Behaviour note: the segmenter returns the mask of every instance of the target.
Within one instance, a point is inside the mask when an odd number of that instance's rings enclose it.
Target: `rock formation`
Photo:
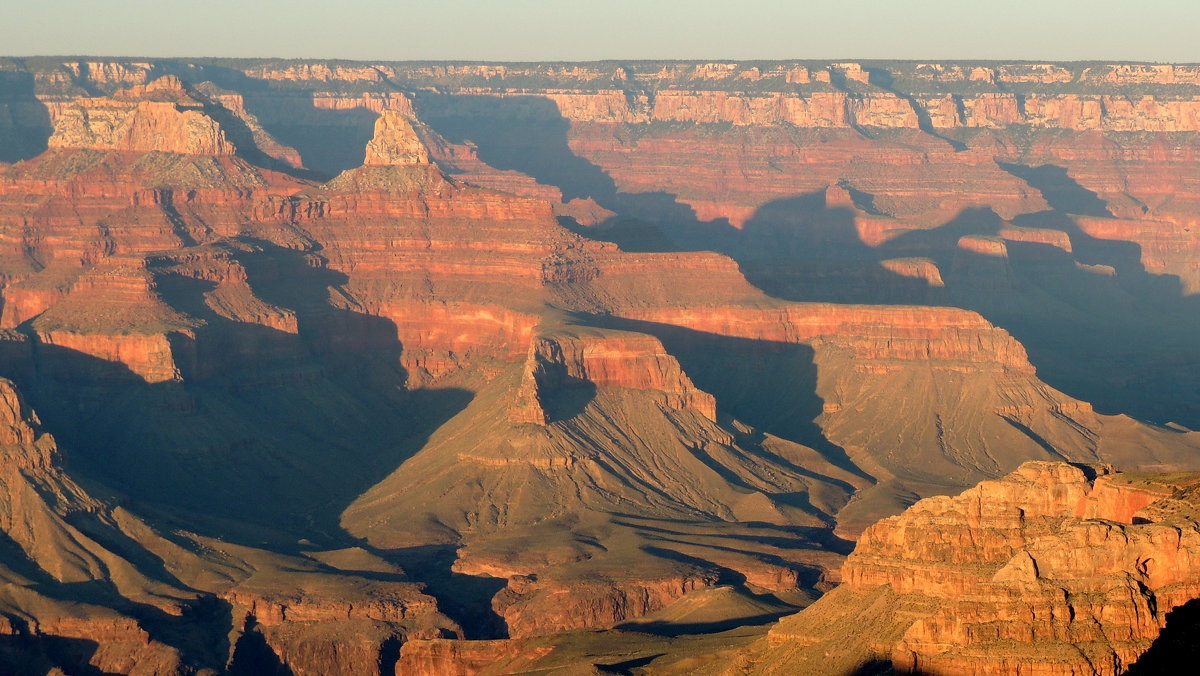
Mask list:
[[[958,496],[930,498],[868,528],[842,570],[843,585],[801,613],[781,622],[746,662],[754,673],[828,673],[876,660],[890,662],[898,673],[963,674],[1122,674],[1139,660],[1166,625],[1169,612],[1200,595],[1195,559],[1200,536],[1195,519],[1200,474],[1113,474],[1111,467],[1030,462],[1002,479],[984,482]],[[875,628],[848,641],[850,626]]]
[[[232,155],[235,150],[216,122],[202,111],[203,104],[187,93],[178,77],[168,76],[147,84],[119,92],[112,98],[82,99],[62,111],[55,121],[55,129],[48,142],[50,148],[66,148],[147,152],[167,152],[200,155]]]
[[[512,413],[515,422],[549,423],[546,405],[562,395],[555,390],[566,387],[615,387],[662,392],[665,396],[660,405],[675,409],[694,409],[711,420],[716,420],[716,405],[712,395],[697,390],[677,363],[652,336],[569,336],[541,336],[532,341]]]
[[[365,166],[398,166],[430,164],[429,152],[418,136],[411,121],[395,110],[384,110],[376,122],[373,137],[366,147]]]

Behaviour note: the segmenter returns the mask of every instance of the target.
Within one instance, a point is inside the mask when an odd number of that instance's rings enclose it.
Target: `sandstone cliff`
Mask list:
[[[1111,474],[1112,468],[1029,462],[1001,480],[984,482],[956,497],[930,498],[867,529],[843,569],[843,585],[802,613],[779,623],[752,659],[754,672],[767,673],[823,673],[876,659],[889,660],[897,671],[939,674],[1120,674],[1133,665],[1159,635],[1171,610],[1200,595],[1194,562],[1198,537],[1193,500],[1200,477],[1193,475]],[[876,628],[871,634],[848,642],[838,629],[852,624]]]
[[[396,111],[386,110],[381,115],[375,126],[374,136],[367,145],[364,166],[384,165],[399,166],[409,165],[430,164],[429,152],[414,130],[412,122]]]
[[[216,122],[202,111],[202,104],[187,93],[178,78],[166,77],[148,84],[120,92],[111,99],[80,100],[72,107],[65,109],[55,122],[55,129],[49,140],[49,148],[70,148],[148,152],[152,151],[207,155],[232,155],[235,151]]]
[[[532,341],[512,414],[514,421],[543,424],[550,421],[544,405],[560,396],[555,390],[565,387],[615,387],[662,392],[665,396],[662,405],[677,409],[694,409],[711,420],[716,419],[716,404],[712,396],[697,389],[675,361],[652,336],[585,336],[542,336]]]

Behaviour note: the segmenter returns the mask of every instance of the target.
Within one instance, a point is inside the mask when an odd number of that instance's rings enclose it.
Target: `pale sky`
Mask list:
[[[1200,61],[1200,2],[1194,0],[742,0],[342,0],[335,2],[264,0],[0,0],[0,55],[301,57],[376,60],[489,60],[500,61],[634,59],[939,59]]]

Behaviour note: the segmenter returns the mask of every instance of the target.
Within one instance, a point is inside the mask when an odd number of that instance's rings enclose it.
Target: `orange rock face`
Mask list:
[[[626,620],[643,616],[666,606],[694,589],[715,584],[714,578],[684,576],[665,579],[635,579],[622,583],[576,581],[566,584],[559,582],[544,583],[526,578],[513,579],[504,590],[493,599],[493,607],[504,620],[511,637],[516,638],[552,634],[567,630],[590,627],[608,628]]]
[[[401,648],[400,658],[396,665],[396,675],[427,676],[472,676],[486,669],[516,672],[551,651],[549,647],[533,646],[521,641],[506,640],[482,641],[413,640],[405,643]]]
[[[178,78],[166,77],[146,85],[119,92],[111,99],[83,99],[62,111],[55,122],[55,129],[48,142],[50,148],[66,148],[147,152],[168,152],[203,155],[232,155],[235,150],[214,120],[202,112],[202,104],[187,93]]]
[[[411,122],[407,120],[398,112],[391,110],[385,110],[376,123],[373,137],[366,147],[365,166],[396,166],[430,164],[429,152],[416,133]]]
[[[856,554],[842,569],[842,579],[848,588],[867,588],[888,584],[898,593],[927,593],[948,599],[965,592],[968,584],[990,574],[972,568],[1007,562],[1032,541],[1051,532],[1056,520],[1075,513],[1091,492],[1092,482],[1084,471],[1069,465],[1028,463],[1003,479],[985,482],[956,497],[929,498],[908,509],[905,515],[886,519],[868,528],[860,539]],[[957,577],[959,567],[966,571],[964,578]]]
[[[607,337],[585,336],[541,336],[532,342],[517,400],[513,409],[514,421],[544,424],[549,421],[541,402],[556,397],[555,389],[583,384],[598,387],[613,387],[655,391],[665,395],[662,405],[677,409],[692,408],[711,420],[716,419],[716,405],[712,396],[697,389],[678,364],[653,337],[642,335]]]
[[[886,519],[867,529],[843,569],[843,587],[773,630],[761,671],[775,673],[784,666],[777,659],[827,646],[830,617],[836,624],[857,613],[859,622],[878,622],[875,613],[907,611],[892,618],[873,644],[856,643],[859,656],[840,649],[827,653],[826,669],[838,662],[884,655],[899,669],[936,674],[1120,674],[1136,662],[1165,626],[1169,611],[1200,595],[1194,560],[1200,540],[1195,520],[1197,475],[1113,474],[1111,468],[1030,462],[1000,480],[984,482],[956,497],[924,499],[899,516]],[[869,597],[874,605],[856,605]]]
[[[1031,370],[1021,345],[975,314],[950,308],[863,307],[847,308],[843,306],[820,304],[796,304],[783,309],[659,310],[631,310],[627,313],[634,318],[685,327],[715,334],[777,342],[809,342],[825,337],[845,342],[858,359],[902,360],[995,361],[1007,368],[1027,371]]]

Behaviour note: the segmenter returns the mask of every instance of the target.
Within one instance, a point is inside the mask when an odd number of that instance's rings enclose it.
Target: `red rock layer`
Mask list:
[[[676,409],[692,408],[711,420],[716,420],[716,403],[712,396],[697,389],[678,364],[652,336],[633,334],[616,336],[560,334],[536,337],[531,343],[520,387],[511,412],[514,421],[544,424],[549,420],[541,402],[556,396],[555,389],[586,384],[595,387],[614,387],[653,391],[664,395],[661,405]]]
[[[951,308],[844,306],[829,304],[790,304],[779,308],[630,309],[622,312],[625,317],[684,327],[712,334],[783,343],[813,342],[826,337],[851,350],[854,358],[865,361],[886,360],[973,362],[995,364],[1007,370],[1029,373],[1033,371],[1022,345],[975,313]]]
[[[519,638],[551,634],[578,628],[593,627],[611,627],[624,621],[646,615],[666,606],[694,589],[716,584],[715,575],[703,576],[673,576],[663,579],[641,577],[623,582],[574,580],[568,583],[520,577],[510,579],[508,586],[493,598],[492,605],[498,615],[502,616],[512,638]]]
[[[585,280],[596,274],[588,262],[590,252],[616,251],[614,246],[584,240],[559,227],[547,202],[466,185],[450,179],[435,165],[421,134],[430,132],[400,113],[388,110],[379,119],[368,152],[371,164],[345,172],[321,188],[299,196],[291,206],[291,221],[309,237],[320,244],[329,268],[347,276],[345,288],[365,311],[395,323],[398,339],[405,349],[404,365],[416,374],[440,375],[478,357],[498,357],[512,362],[522,357],[544,299],[553,288]]]
[[[395,670],[396,676],[474,676],[484,669],[517,671],[552,651],[549,646],[538,646],[515,640],[465,641],[431,640],[411,640],[403,645]]]
[[[1138,659],[1163,629],[1168,611],[1200,595],[1195,559],[1200,551],[1200,533],[1194,520],[1196,475],[1103,475],[1112,469],[1029,462],[1002,480],[984,482],[959,496],[924,499],[899,516],[886,519],[868,529],[843,569],[843,585],[811,608],[774,628],[758,672],[779,673],[783,655],[812,657],[825,645],[827,660],[804,664],[804,669],[836,668],[830,660],[865,659],[882,651],[899,669],[949,676],[972,674],[1120,674]],[[892,617],[873,645],[858,642],[859,655],[830,649],[829,622],[879,622],[878,613],[897,613],[898,608],[909,609]],[[1158,494],[1161,508],[1134,510],[1147,493]],[[1123,522],[1087,516],[1123,517]]]

